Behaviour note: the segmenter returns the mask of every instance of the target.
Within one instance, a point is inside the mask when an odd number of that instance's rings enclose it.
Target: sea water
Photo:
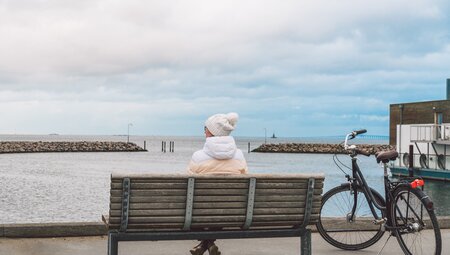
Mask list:
[[[79,222],[100,221],[101,215],[108,214],[110,178],[111,172],[132,173],[186,173],[186,169],[193,152],[202,148],[205,140],[201,137],[131,136],[130,141],[142,146],[146,143],[147,152],[34,153],[12,154],[0,154],[0,224],[17,223],[66,222]],[[324,192],[346,181],[344,174],[333,162],[333,155],[329,154],[265,153],[248,153],[248,145],[252,150],[265,142],[270,143],[300,142],[313,143],[335,143],[340,141],[331,139],[280,138],[274,139],[267,138],[235,137],[238,147],[242,150],[247,161],[250,173],[325,173]],[[70,136],[52,135],[36,136],[2,135],[0,141],[127,141],[127,136]],[[383,194],[383,168],[375,162],[375,158],[360,156],[358,161],[369,185]],[[449,183],[427,181],[426,191],[434,201],[438,214],[447,215],[450,208],[450,200],[446,195]],[[350,167],[350,158],[345,155],[338,155],[339,159]],[[387,141],[357,141],[361,143],[387,143]],[[174,152],[169,152],[169,141],[174,141]],[[162,141],[166,141],[166,152],[162,151]],[[347,168],[343,167],[344,172],[351,173]]]

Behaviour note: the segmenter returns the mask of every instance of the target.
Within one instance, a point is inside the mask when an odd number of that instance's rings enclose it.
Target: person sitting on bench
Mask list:
[[[203,149],[195,152],[193,155],[188,167],[188,172],[191,174],[246,174],[248,170],[246,161],[241,150],[237,148],[234,138],[229,134],[235,129],[238,118],[239,117],[237,113],[229,113],[227,114],[216,114],[210,117],[206,120],[204,129],[206,140]],[[202,255],[207,249],[210,255],[219,255],[221,254],[214,242],[216,240],[202,240],[199,244],[190,250],[192,255]]]

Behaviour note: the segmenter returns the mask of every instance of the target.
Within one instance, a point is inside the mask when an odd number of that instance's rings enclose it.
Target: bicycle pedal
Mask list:
[[[372,222],[376,225],[380,225],[386,222],[386,219],[378,219],[380,220],[375,220]]]

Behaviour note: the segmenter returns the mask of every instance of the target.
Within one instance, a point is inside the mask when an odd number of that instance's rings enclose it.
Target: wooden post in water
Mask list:
[[[172,143],[171,150],[171,152],[174,152],[174,141],[170,142]]]
[[[144,139],[144,150],[146,150],[146,141]]]
[[[250,142],[248,142],[248,153],[250,153],[251,152],[250,147]]]
[[[162,152],[166,153],[166,141],[162,141]]]

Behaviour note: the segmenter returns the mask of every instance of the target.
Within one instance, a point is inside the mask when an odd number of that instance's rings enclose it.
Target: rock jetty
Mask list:
[[[321,144],[299,143],[281,143],[279,144],[263,144],[257,148],[251,151],[254,152],[277,153],[313,153],[336,154],[347,154],[342,145],[338,144]],[[395,146],[388,145],[368,144],[357,144],[358,149],[363,150],[370,153],[370,154],[374,154],[379,151],[391,150],[395,150]]]
[[[26,153],[49,152],[114,152],[137,151],[147,151],[133,143],[119,142],[98,141],[92,142],[83,141],[75,142],[46,142],[38,141],[40,142],[20,141],[5,141],[0,143],[0,153]]]

